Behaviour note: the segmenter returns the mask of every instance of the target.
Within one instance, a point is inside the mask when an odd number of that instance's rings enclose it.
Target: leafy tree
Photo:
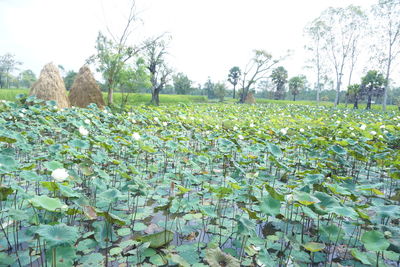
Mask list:
[[[231,68],[228,75],[228,80],[233,86],[233,98],[235,99],[236,86],[238,83],[241,76],[241,71],[239,67],[235,66]]]
[[[19,78],[20,86],[24,87],[25,88],[30,88],[37,79],[36,76],[32,70],[28,69],[23,71],[19,74]]]
[[[220,83],[220,82],[215,84],[214,89],[215,94],[218,98],[220,102],[223,102],[224,100],[224,98],[226,94],[226,87],[225,83]]]
[[[0,88],[9,88],[10,83],[11,73],[16,70],[17,70],[18,66],[22,64],[21,62],[16,60],[14,55],[9,53],[7,53],[2,56],[0,56]]]
[[[277,100],[282,99],[284,99],[285,91],[285,84],[287,83],[288,73],[286,69],[284,67],[280,66],[279,66],[272,71],[271,78],[276,87],[275,96],[274,98]]]
[[[345,8],[333,8],[331,7],[324,11],[316,21],[321,27],[322,33],[321,37],[323,38],[325,54],[331,62],[335,72],[336,80],[336,89],[335,106],[339,105],[339,98],[343,75],[345,67],[350,62],[351,73],[355,63],[355,56],[359,48],[358,43],[361,38],[363,33],[362,29],[367,25],[367,17],[360,7],[351,5]]]
[[[353,109],[358,109],[358,101],[360,100],[361,94],[361,86],[358,84],[352,84],[354,85],[349,85],[348,88],[346,95],[347,99],[352,102],[354,103]]]
[[[261,79],[266,78],[267,73],[272,69],[272,67],[282,60],[282,58],[278,59],[273,59],[271,54],[263,50],[254,50],[254,56],[247,65],[243,73],[242,84],[242,91],[239,103],[245,103],[246,98],[251,88]]]
[[[144,58],[146,66],[150,74],[150,80],[152,85],[151,90],[152,95],[151,102],[152,104],[159,105],[159,97],[160,91],[164,88],[168,81],[172,71],[167,65],[165,61],[165,57],[167,53],[167,45],[166,41],[162,40],[156,40],[158,41],[151,40],[146,41],[146,47],[144,53]]]
[[[292,77],[289,81],[289,90],[290,92],[293,96],[293,101],[296,101],[296,96],[301,92],[299,91],[305,88],[307,82],[307,78],[303,75],[299,75],[299,76]]]
[[[67,90],[70,90],[76,77],[77,74],[78,73],[72,70],[69,70],[66,74],[64,78],[63,77],[65,85],[65,86]]]
[[[376,57],[382,65],[383,69],[385,69],[385,76],[386,82],[384,87],[382,108],[385,112],[388,98],[388,91],[390,87],[390,81],[393,65],[400,53],[400,0],[379,0],[379,3],[372,8],[377,19],[375,24],[376,26],[374,36],[378,37],[375,45],[376,51]]]
[[[188,76],[183,73],[179,73],[175,75],[174,75],[172,79],[173,79],[173,83],[176,94],[181,94],[185,95],[186,94],[190,94],[192,90],[192,82],[188,77]]]
[[[361,89],[361,94],[365,95],[367,98],[367,104],[366,109],[371,109],[372,97],[375,96],[382,96],[384,91],[384,85],[386,84],[386,80],[382,74],[375,70],[370,70],[363,78],[362,76]]]

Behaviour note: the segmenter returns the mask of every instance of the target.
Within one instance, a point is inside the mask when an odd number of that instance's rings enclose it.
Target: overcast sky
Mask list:
[[[136,28],[131,36],[131,42],[139,42],[148,37],[168,32],[171,36],[169,64],[178,72],[184,72],[197,83],[204,83],[209,75],[213,81],[225,81],[229,69],[236,65],[243,68],[251,57],[253,49],[263,49],[278,57],[285,54],[287,50],[292,50],[292,56],[281,64],[289,71],[289,77],[303,73],[309,74],[304,68],[306,57],[304,50],[305,40],[303,30],[306,24],[318,16],[325,9],[329,7],[347,6],[351,4],[360,5],[368,9],[377,0],[225,0],[137,0],[140,21],[136,22]],[[38,75],[42,66],[50,61],[64,66],[66,70],[78,70],[88,57],[94,53],[95,40],[99,31],[105,31],[106,25],[114,32],[119,32],[123,27],[129,7],[129,0],[0,0],[0,55],[10,52],[16,55],[17,59],[24,63],[21,69],[32,69]]]

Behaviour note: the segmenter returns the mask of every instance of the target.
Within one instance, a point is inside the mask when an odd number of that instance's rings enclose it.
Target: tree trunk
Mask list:
[[[371,105],[372,97],[371,95],[368,95],[368,99],[366,108],[367,110],[371,109]]]
[[[353,110],[354,109],[358,109],[358,99],[356,98],[354,102]]]
[[[390,72],[391,64],[391,59],[389,58],[387,69],[386,75],[386,79],[384,89],[383,95],[382,108],[383,111],[386,111],[387,102],[387,98],[389,85]]]
[[[235,92],[236,84],[234,84],[233,93],[233,99],[235,99]]]
[[[246,88],[243,88],[242,94],[240,99],[239,103],[245,103],[246,98],[247,96],[247,92]]]
[[[108,81],[108,106],[111,106],[113,103],[113,79],[110,78]]]
[[[293,98],[294,103],[296,100],[296,95],[294,93]]]
[[[149,103],[159,106],[159,93],[160,91],[156,89],[152,91],[152,95],[151,102]]]

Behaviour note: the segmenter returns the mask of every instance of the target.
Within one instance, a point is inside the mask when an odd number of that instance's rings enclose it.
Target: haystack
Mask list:
[[[57,102],[58,108],[65,108],[70,107],[69,99],[68,99],[66,90],[64,82],[60,75],[58,68],[52,63],[48,63],[42,70],[39,78],[32,86],[29,93],[30,96],[35,96],[39,99],[46,100],[53,100]]]
[[[96,104],[99,108],[103,108],[105,105],[103,97],[100,89],[88,66],[83,66],[79,71],[75,79],[70,91],[69,98],[71,105],[83,108],[85,108],[92,103]]]
[[[250,104],[256,104],[256,101],[253,93],[251,92],[249,92],[246,97],[245,102],[245,103]]]

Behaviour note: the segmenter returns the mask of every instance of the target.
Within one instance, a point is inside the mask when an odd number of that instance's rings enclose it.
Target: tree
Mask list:
[[[136,0],[131,0],[131,4],[124,29],[119,37],[114,34],[108,29],[109,37],[101,32],[99,32],[96,42],[96,47],[97,53],[88,60],[88,62],[96,62],[98,66],[97,70],[101,72],[105,81],[108,94],[107,98],[108,105],[113,105],[113,97],[114,87],[119,84],[118,77],[122,77],[119,74],[124,68],[128,61],[136,56],[152,42],[147,41],[145,45],[128,45],[128,38],[132,32],[133,23],[136,21]],[[156,40],[153,40],[154,43]]]
[[[343,75],[344,70],[347,65],[349,60],[353,58],[352,65],[350,65],[351,70],[354,68],[356,51],[358,48],[357,42],[362,36],[362,30],[367,23],[367,17],[361,9],[360,7],[351,5],[346,8],[333,8],[331,7],[324,11],[319,18],[317,18],[316,23],[322,27],[323,34],[321,36],[323,39],[325,52],[328,58],[331,62],[334,68],[336,79],[336,89],[335,106],[339,105],[339,98]]]
[[[272,71],[271,78],[273,83],[275,84],[276,88],[275,94],[274,98],[277,100],[282,99],[284,99],[285,91],[285,84],[287,83],[288,73],[286,69],[284,67],[280,66],[279,66]]]
[[[19,68],[17,66],[22,64],[22,62],[16,60],[14,55],[9,53],[7,53],[2,56],[0,56],[0,88],[9,88],[11,73]]]
[[[185,95],[186,94],[190,94],[192,90],[192,82],[188,77],[188,76],[183,73],[179,73],[175,75],[174,75],[172,79],[173,79],[173,83],[176,94],[181,94]]]
[[[214,97],[214,90],[215,84],[212,82],[210,77],[208,77],[208,79],[206,83],[204,84],[204,88],[206,92],[208,100],[209,99],[215,98]]]
[[[388,91],[390,87],[390,81],[391,73],[394,61],[395,61],[400,53],[400,1],[396,0],[380,0],[378,4],[373,7],[374,14],[377,19],[375,26],[377,24],[374,35],[378,37],[376,46],[377,50],[377,60],[384,66],[382,66],[385,70],[385,76],[386,82],[384,87],[382,107],[383,111],[386,111]]]
[[[231,68],[228,75],[228,80],[233,86],[233,99],[235,99],[235,96],[236,86],[238,83],[241,76],[241,71],[239,67],[235,66]]]
[[[224,97],[226,93],[226,87],[225,83],[223,83],[219,82],[215,84],[214,89],[215,95],[218,97],[220,102],[223,102],[224,101]]]
[[[77,74],[78,73],[72,70],[69,70],[66,74],[64,78],[63,78],[65,85],[66,89],[69,90],[70,90],[72,86],[74,81]]]
[[[167,45],[166,41],[162,40],[156,40],[158,41],[151,40],[146,41],[146,49],[145,47],[144,57],[146,64],[146,66],[150,74],[150,80],[152,85],[151,90],[152,95],[151,102],[152,104],[159,105],[159,93],[164,87],[167,83],[172,72],[172,71],[167,65],[165,61],[165,57],[167,53]]]
[[[296,101],[296,97],[304,87],[305,87],[307,78],[303,75],[299,75],[299,76],[292,77],[289,81],[289,90],[290,92],[293,96],[293,101]]]
[[[386,80],[382,74],[375,70],[370,70],[363,78],[362,76],[361,89],[361,94],[367,96],[367,104],[366,109],[371,109],[372,97],[375,96],[382,96],[384,91],[384,85],[386,84]]]
[[[25,88],[30,88],[35,81],[37,80],[36,76],[32,70],[29,69],[27,70],[22,71],[19,75],[20,86],[24,87]]]
[[[353,109],[358,109],[358,101],[360,100],[361,86],[358,84],[352,84],[354,85],[349,85],[347,90],[346,97],[348,100],[354,103]]]
[[[323,40],[324,34],[324,25],[322,21],[316,18],[311,24],[306,27],[306,34],[310,37],[312,41],[311,45],[306,47],[310,51],[312,52],[312,57],[311,61],[315,69],[317,78],[316,89],[317,93],[316,98],[318,105],[320,101],[321,83],[321,79],[323,75],[324,70],[325,70],[323,62],[323,54],[324,44]]]
[[[242,84],[242,91],[239,103],[244,103],[251,88],[261,79],[266,78],[267,73],[271,70],[270,69],[283,59],[273,59],[271,54],[263,50],[254,50],[254,56],[247,65],[243,73]]]

